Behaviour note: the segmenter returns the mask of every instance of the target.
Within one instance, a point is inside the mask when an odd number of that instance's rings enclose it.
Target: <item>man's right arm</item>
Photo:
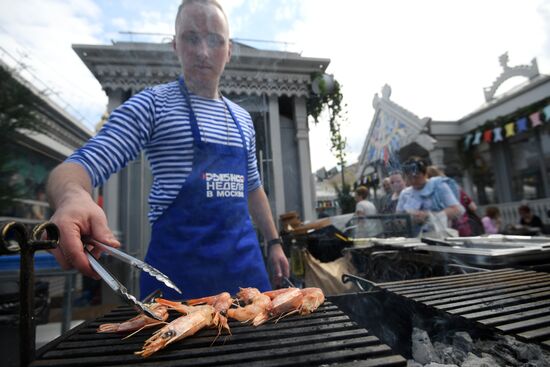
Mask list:
[[[79,163],[65,162],[56,167],[51,173],[48,180],[47,189],[48,200],[55,211],[50,220],[58,226],[60,234],[59,248],[52,251],[57,260],[64,269],[75,268],[87,276],[97,278],[95,271],[91,268],[84,251],[81,236],[88,235],[99,241],[115,247],[121,246],[108,227],[105,213],[94,201],[91,195],[92,186],[90,178],[86,170]],[[92,250],[93,255],[99,255],[99,251]]]

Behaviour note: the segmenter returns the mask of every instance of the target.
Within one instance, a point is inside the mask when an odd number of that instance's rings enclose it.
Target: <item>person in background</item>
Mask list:
[[[390,183],[392,192],[390,198],[380,212],[384,214],[391,214],[395,213],[399,197],[399,196],[402,191],[406,186],[405,181],[400,171],[391,172],[388,178]]]
[[[377,210],[374,204],[368,200],[369,194],[369,189],[364,186],[359,186],[355,192],[356,207],[355,212],[355,218],[357,226],[355,237],[358,238],[373,237],[379,234],[380,230],[378,220],[365,218],[365,216],[373,215],[377,215]]]
[[[385,208],[390,205],[392,196],[392,186],[390,181],[390,177],[388,176],[383,179],[382,183],[382,187],[384,191],[384,196],[380,199],[379,204],[378,210],[381,214]]]
[[[48,183],[48,197],[55,211],[51,221],[60,228],[60,245],[53,253],[64,269],[74,267],[87,276],[97,278],[98,274],[92,269],[85,254],[81,236],[90,236],[113,247],[121,246],[108,225],[106,215],[91,197],[92,187],[99,187],[144,150],[153,173],[153,183],[149,198],[150,209],[149,217],[152,227],[151,239],[145,260],[173,280],[187,298],[197,298],[226,291],[234,294],[242,287],[254,287],[263,291],[272,289],[252,219],[267,242],[267,257],[273,273],[273,285],[280,285],[284,276],[289,277],[289,267],[258,172],[254,126],[250,114],[241,107],[221,95],[218,85],[226,64],[230,61],[232,50],[227,16],[217,0],[184,0],[178,8],[175,21],[175,35],[172,46],[181,66],[181,76],[175,81],[146,89],[133,96],[114,111],[98,134],[51,172]],[[140,290],[143,297],[162,286],[152,277],[142,276]],[[164,298],[182,297],[169,288],[162,287]],[[101,250],[92,247],[93,254],[99,257]]]
[[[522,205],[518,208],[518,212],[520,216],[520,225],[521,225],[525,227],[540,228],[539,229],[543,227],[543,223],[541,219],[537,215],[533,214],[529,206],[527,205]]]
[[[501,232],[501,228],[502,224],[498,207],[490,206],[485,209],[485,215],[482,219],[482,223],[486,234],[497,234]]]
[[[452,221],[452,228],[456,229],[461,237],[468,236],[477,236],[484,233],[483,225],[477,213],[477,206],[471,198],[458,184],[455,180],[445,175],[438,167],[432,165],[427,168],[427,175],[430,179],[441,180],[447,184],[451,189],[453,193],[460,203],[465,209],[465,213],[460,217]]]
[[[46,193],[43,187],[37,190],[35,201],[36,201],[32,206],[32,219],[43,221],[47,220],[48,212],[47,198]]]
[[[363,186],[359,186],[356,190],[355,193],[356,207],[355,214],[358,216],[373,215],[378,213],[375,206],[372,202],[368,200],[369,195],[369,191],[367,187]]]
[[[445,217],[448,222],[463,215],[465,210],[451,190],[451,188],[442,180],[432,180],[427,177],[427,165],[426,161],[418,157],[411,157],[402,166],[402,170],[405,176],[406,183],[410,185],[401,192],[396,209],[397,214],[404,212],[410,214],[413,222],[413,235],[417,236],[424,231],[429,231],[428,221],[431,213],[439,217]]]

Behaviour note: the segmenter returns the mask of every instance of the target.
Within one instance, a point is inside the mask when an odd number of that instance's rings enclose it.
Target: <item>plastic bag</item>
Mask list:
[[[426,223],[423,227],[421,233],[421,237],[440,238],[451,237],[458,237],[459,235],[458,231],[452,228],[448,227],[448,222],[446,213],[444,211],[436,212],[436,213],[429,211],[428,216]]]

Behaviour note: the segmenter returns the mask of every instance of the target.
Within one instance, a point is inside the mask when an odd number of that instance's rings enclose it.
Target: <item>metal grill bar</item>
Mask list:
[[[379,339],[352,321],[335,305],[328,301],[314,313],[306,316],[290,316],[282,319],[275,323],[270,323],[255,327],[235,322],[230,323],[232,335],[222,335],[216,338],[217,330],[209,329],[202,330],[193,336],[173,344],[146,359],[132,354],[139,349],[156,328],[145,330],[124,341],[121,335],[111,334],[99,334],[95,331],[99,324],[107,322],[121,322],[134,316],[135,312],[126,307],[117,308],[102,318],[85,323],[47,345],[38,351],[38,357],[30,366],[112,366],[119,365],[146,366],[204,366],[208,365],[239,366],[283,366],[332,364],[347,366],[405,366],[407,361],[401,356],[394,354],[388,346],[381,343]],[[180,315],[171,312],[170,321]]]
[[[514,269],[503,269],[484,272],[384,283],[376,284],[380,288],[432,308],[473,321],[485,327],[489,327],[508,334],[512,334],[527,342],[535,342],[550,349],[550,274],[539,272]]]

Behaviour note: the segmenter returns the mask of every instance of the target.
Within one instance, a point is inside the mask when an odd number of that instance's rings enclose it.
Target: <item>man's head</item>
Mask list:
[[[355,200],[358,202],[367,199],[369,192],[368,188],[364,186],[360,186],[356,189],[355,194]]]
[[[397,172],[392,172],[389,177],[392,190],[394,194],[399,194],[406,186],[405,182],[401,173],[402,172],[395,171]]]
[[[386,194],[390,194],[392,191],[391,182],[390,184],[390,179],[391,178],[388,177],[384,178],[382,183],[383,187],[384,190]]]
[[[418,157],[411,157],[401,167],[403,171],[407,184],[412,186],[415,189],[420,189],[426,184],[427,178],[427,165],[426,161]]]
[[[526,219],[530,219],[532,215],[532,213],[530,207],[526,205],[522,205],[518,208],[518,212],[521,218]]]
[[[227,18],[220,4],[215,0],[184,0],[178,9],[175,24],[175,37],[173,43],[174,50],[181,64],[185,80],[191,91],[197,94],[212,98],[216,96],[220,78],[226,64],[231,59],[231,43],[229,37],[229,28]]]

